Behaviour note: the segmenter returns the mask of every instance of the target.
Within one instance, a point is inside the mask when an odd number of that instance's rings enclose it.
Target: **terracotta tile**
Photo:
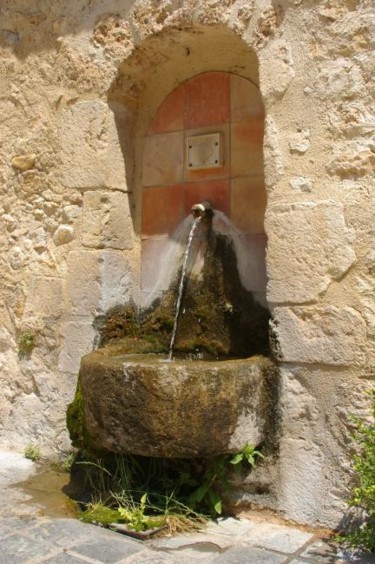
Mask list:
[[[184,181],[197,181],[205,179],[224,178],[228,178],[230,171],[230,131],[229,124],[224,124],[222,125],[212,126],[203,128],[188,130],[185,131],[184,158]],[[216,168],[212,168],[192,170],[187,166],[187,158],[186,141],[188,137],[212,133],[216,133],[221,132],[222,154],[223,166]]]
[[[229,121],[229,74],[222,72],[210,72],[198,75],[185,83],[185,128],[195,128],[215,124],[223,123]]]
[[[167,186],[148,188],[144,188],[142,192],[142,236],[148,236],[167,234],[172,234],[180,223],[182,218],[184,192],[182,185],[174,185],[172,186]]]
[[[266,243],[266,236],[263,234],[240,234],[239,239],[239,243],[241,247],[240,259],[238,260],[238,264],[241,280],[245,288],[253,292],[266,293],[267,278],[265,261]]]
[[[263,141],[264,127],[263,120],[258,119],[250,122],[239,122],[231,124],[231,176],[256,176],[263,175]]]
[[[241,178],[233,179],[231,183],[231,210],[230,214],[232,223],[239,229],[248,233],[264,233],[264,218],[266,206],[266,193],[263,177],[243,177]]]
[[[259,119],[264,119],[264,107],[260,92],[258,87],[248,80],[238,75],[231,75],[230,90],[230,111],[231,109],[230,117],[231,121],[237,121]]]
[[[149,136],[145,138],[143,158],[143,186],[158,186],[166,184],[173,184],[181,181],[183,173],[183,157],[184,153],[183,136],[183,132],[168,133]]]
[[[164,100],[156,112],[148,131],[149,134],[156,133],[160,133],[181,130],[183,129],[184,108],[185,86],[183,83],[170,93]]]
[[[185,215],[189,214],[192,206],[197,203],[207,200],[211,203],[213,207],[223,212],[227,215],[229,214],[229,187],[230,185],[229,180],[210,180],[212,181],[202,182],[186,183],[184,186],[184,211]]]

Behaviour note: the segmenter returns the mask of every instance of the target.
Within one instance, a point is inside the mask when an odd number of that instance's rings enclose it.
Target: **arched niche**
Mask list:
[[[253,292],[255,298],[264,305],[266,288],[264,215],[266,204],[263,157],[264,109],[258,86],[248,79],[238,74],[222,71],[210,71],[200,73],[181,83],[168,94],[159,106],[150,122],[144,139],[142,165],[142,260],[141,279],[143,304],[150,305],[151,297],[155,299],[155,285],[159,283],[157,291],[165,291],[170,280],[166,277],[164,286],[158,282],[170,266],[166,261],[171,261],[170,240],[174,238],[179,225],[189,213],[193,204],[206,200],[212,204],[213,208],[229,217],[240,243],[241,255],[238,259],[242,279],[246,288]]]
[[[122,63],[108,95],[108,100],[115,117],[126,167],[126,179],[134,232],[138,243],[133,261],[138,255],[140,299],[141,304],[147,303],[167,259],[165,247],[179,221],[189,210],[189,204],[203,198],[208,199],[232,220],[243,242],[242,268],[248,287],[260,302],[265,305],[266,274],[265,269],[265,238],[263,220],[266,201],[263,167],[263,152],[264,110],[259,87],[258,63],[256,54],[238,34],[223,25],[209,26],[196,24],[164,30],[145,39]],[[189,171],[185,166],[186,136],[213,132],[222,135],[223,166],[216,170]]]

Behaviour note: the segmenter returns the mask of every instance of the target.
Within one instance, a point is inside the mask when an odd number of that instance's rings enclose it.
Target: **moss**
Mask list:
[[[137,354],[158,353],[167,351],[168,347],[161,343],[157,336],[152,334],[148,334],[141,338],[124,337],[120,339],[116,339],[112,341],[104,347],[96,351],[97,354],[107,357],[116,356],[127,354]]]
[[[106,316],[104,323],[100,330],[101,338],[101,346],[115,339],[118,339],[126,336],[135,338],[140,336],[140,326],[137,319],[136,307],[131,304],[126,306],[117,306],[109,311]]]
[[[30,459],[28,460],[36,461],[40,460],[41,456],[40,450],[38,446],[30,444],[31,445],[26,446],[24,453],[25,458]]]
[[[35,334],[31,331],[25,331],[20,334],[18,341],[18,345],[19,355],[22,357],[26,357],[30,356],[35,346]]]
[[[77,448],[84,448],[84,424],[83,401],[82,386],[81,388],[80,376],[78,376],[77,384],[74,399],[68,406],[66,416],[67,426],[73,446]]]
[[[99,523],[103,525],[109,525],[121,521],[121,516],[118,510],[108,507],[101,503],[96,503],[94,504],[90,504],[89,508],[82,512],[80,516],[80,519],[85,522],[92,523],[92,522]]]

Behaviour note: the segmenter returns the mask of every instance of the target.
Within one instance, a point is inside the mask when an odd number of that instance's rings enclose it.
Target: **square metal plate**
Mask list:
[[[190,170],[213,168],[222,167],[222,150],[221,133],[211,133],[209,134],[199,135],[187,137],[186,143],[187,167]]]

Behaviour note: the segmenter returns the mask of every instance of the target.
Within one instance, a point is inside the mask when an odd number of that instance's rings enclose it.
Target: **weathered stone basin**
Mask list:
[[[270,428],[275,411],[277,385],[274,367],[270,360],[260,356],[244,359],[217,361],[169,361],[161,355],[147,354],[108,356],[99,351],[83,356],[80,373],[80,386],[84,400],[83,411],[84,432],[89,443],[96,448],[112,452],[161,457],[209,457],[222,453],[240,450],[246,442],[257,445],[263,441]]]

